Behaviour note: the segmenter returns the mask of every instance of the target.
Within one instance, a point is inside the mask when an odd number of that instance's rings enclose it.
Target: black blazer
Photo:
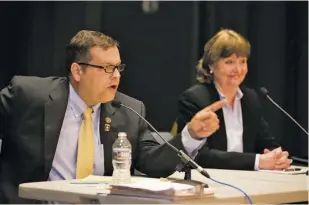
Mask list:
[[[46,181],[49,175],[55,153],[60,132],[69,97],[69,82],[67,78],[52,77],[44,78],[15,76],[8,86],[1,90],[0,95],[0,134],[3,141],[0,157],[0,203],[31,203],[36,201],[30,200],[25,200],[18,197],[18,188],[19,184],[27,182]],[[151,177],[164,177],[168,176],[174,172],[175,168],[180,162],[178,156],[169,148],[165,144],[161,145],[156,141],[148,130],[147,125],[132,112],[124,108],[115,109],[109,102],[101,105],[100,137],[104,147],[105,175],[111,175],[113,171],[112,162],[112,146],[117,137],[118,132],[127,132],[128,138],[132,145],[132,170],[136,169],[146,174]],[[131,107],[143,116],[145,116],[145,108],[143,103],[130,97],[118,92],[116,95],[116,99]],[[180,149],[184,149],[181,141],[181,137],[176,137],[169,142]],[[110,132],[104,132],[105,117],[109,116],[112,120]]]
[[[254,90],[241,86],[241,89],[244,95],[241,100],[243,123],[243,149],[244,153],[232,152],[227,152],[227,139],[223,113],[222,108],[216,112],[220,122],[220,127],[214,134],[207,138],[207,141],[199,151],[197,156],[195,159],[200,165],[206,168],[238,169],[243,170],[253,170],[255,161],[255,153],[262,153],[264,148],[272,149],[279,146],[274,137],[272,137],[268,131],[268,126],[261,113],[261,108],[257,94]],[[178,109],[179,107],[177,120],[178,128],[178,132],[181,132],[184,127],[193,117],[196,113],[206,107],[220,99],[214,84],[201,84],[199,83],[184,91],[179,100]]]

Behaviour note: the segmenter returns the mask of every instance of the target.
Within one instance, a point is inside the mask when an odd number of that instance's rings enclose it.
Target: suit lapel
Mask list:
[[[45,163],[45,174],[49,174],[51,168],[57,145],[65,113],[68,101],[69,91],[68,85],[68,80],[64,79],[63,81],[59,82],[54,82],[52,91],[49,96],[49,100],[45,104],[45,142],[44,151],[45,157],[44,155]]]
[[[117,138],[117,132],[118,134],[116,127],[117,120],[115,120],[115,116],[116,108],[113,107],[110,102],[101,105],[100,122],[100,140],[104,147],[104,175],[111,175],[113,171],[112,162],[112,146],[115,141]],[[108,118],[112,119],[111,120],[109,124],[107,118]]]

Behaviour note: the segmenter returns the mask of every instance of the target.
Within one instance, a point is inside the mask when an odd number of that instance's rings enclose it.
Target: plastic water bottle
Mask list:
[[[117,140],[114,143],[112,148],[113,152],[113,157],[112,161],[113,167],[112,184],[121,184],[130,183],[131,179],[131,175],[130,170],[132,161],[131,154],[132,148],[130,143],[125,132],[120,132],[119,131]]]

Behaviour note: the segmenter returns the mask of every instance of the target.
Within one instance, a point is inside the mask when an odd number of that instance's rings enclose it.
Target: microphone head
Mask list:
[[[122,107],[121,106],[121,101],[115,100],[114,99],[111,103],[112,106],[118,108]]]
[[[264,87],[261,87],[260,90],[261,93],[265,96],[269,95],[268,94],[268,90]]]

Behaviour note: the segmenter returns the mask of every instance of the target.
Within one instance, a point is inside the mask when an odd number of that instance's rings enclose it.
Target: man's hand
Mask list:
[[[228,103],[227,100],[223,99],[216,102],[205,108],[197,113],[196,114],[191,120],[188,126],[188,130],[191,136],[195,139],[199,139],[208,137],[218,130],[219,126],[219,120],[215,112],[220,109]]]
[[[281,170],[285,169],[289,167],[291,163],[291,160],[288,159],[289,153],[286,151],[282,151],[282,148],[280,147],[277,148],[271,151],[267,149],[264,149],[264,154],[266,154],[272,152],[276,153],[280,153],[276,159],[276,163],[274,169],[277,170]]]

